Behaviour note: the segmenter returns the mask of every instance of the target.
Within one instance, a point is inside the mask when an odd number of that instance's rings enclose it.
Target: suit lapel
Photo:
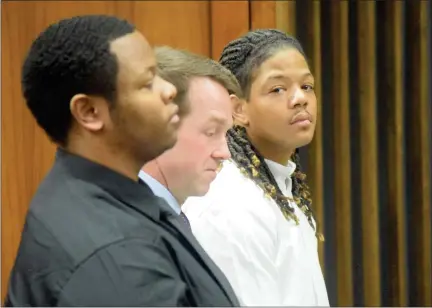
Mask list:
[[[157,221],[154,217],[143,211],[141,207],[132,206],[157,224],[160,224],[159,218],[160,219],[164,220],[183,237],[187,244],[191,247],[190,251],[191,253],[195,252],[195,257],[199,263],[203,265],[228,298],[234,306],[240,306],[236,296],[230,284],[225,276],[207,254],[195,238],[190,229],[187,229],[184,223],[180,223],[180,218],[166,202],[163,198],[157,197],[153,193],[152,197],[155,198],[151,201],[157,206],[159,213]],[[140,179],[137,181],[142,185],[148,186]]]
[[[162,206],[164,215],[166,219],[181,235],[193,249],[196,253],[195,255],[199,262],[204,266],[226,295],[230,300],[234,306],[239,306],[239,304],[236,296],[224,274],[222,272],[211,259],[198,242],[192,233],[183,223],[179,221],[180,218],[169,208],[164,204],[160,206]]]

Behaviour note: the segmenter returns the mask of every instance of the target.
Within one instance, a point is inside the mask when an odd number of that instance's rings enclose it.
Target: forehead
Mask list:
[[[208,77],[198,77],[191,80],[188,91],[188,97],[191,108],[191,114],[194,114],[198,116],[207,116],[219,114],[222,117],[231,117],[231,100],[228,91],[222,85]]]
[[[293,48],[286,48],[277,52],[272,56],[262,63],[257,72],[255,80],[261,80],[266,79],[271,76],[275,74],[281,73],[291,78],[295,78],[304,76],[306,74],[310,73],[310,70],[305,58],[297,49]]]
[[[111,52],[115,54],[117,58],[119,70],[118,75],[119,80],[133,78],[138,76],[147,72],[154,72],[156,61],[154,53],[148,42],[140,32],[136,31],[132,33],[119,38],[111,42]]]

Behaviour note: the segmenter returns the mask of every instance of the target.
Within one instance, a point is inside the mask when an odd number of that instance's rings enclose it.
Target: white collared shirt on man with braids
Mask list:
[[[242,305],[249,306],[329,306],[326,288],[318,257],[316,236],[305,215],[294,202],[290,202],[300,223],[296,225],[294,221],[287,220],[275,202],[265,196],[264,192],[250,179],[242,174],[234,162],[226,161],[214,182],[211,184],[210,191],[203,197],[190,197],[181,208],[189,218],[194,234],[203,247],[228,278]],[[284,196],[292,197],[292,183],[291,176],[297,166],[291,161],[285,166],[265,160]]]

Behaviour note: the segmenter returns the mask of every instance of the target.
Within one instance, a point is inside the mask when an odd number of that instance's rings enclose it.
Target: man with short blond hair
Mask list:
[[[175,49],[168,47],[160,47],[155,49],[158,66],[158,72],[161,77],[175,85],[177,89],[177,94],[175,101],[180,107],[182,118],[176,145],[144,166],[140,176],[147,183],[154,183],[157,188],[153,189],[156,194],[166,199],[176,213],[181,214],[180,206],[188,197],[205,195],[211,182],[215,177],[220,163],[231,157],[226,142],[225,134],[232,124],[232,113],[231,100],[242,96],[240,88],[236,78],[229,71],[214,60],[182,50]]]

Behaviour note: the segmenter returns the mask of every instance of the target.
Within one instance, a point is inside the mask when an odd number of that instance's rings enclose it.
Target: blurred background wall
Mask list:
[[[408,1],[324,1],[300,0],[294,1],[41,1],[1,1],[2,80],[1,107],[2,252],[1,259],[3,299],[19,241],[27,206],[38,185],[53,162],[55,148],[37,126],[26,107],[21,95],[20,80],[21,65],[32,40],[49,24],[59,19],[80,14],[112,14],[132,21],[153,45],[169,45],[190,50],[217,59],[225,44],[251,29],[272,27],[281,29],[297,36],[305,48],[316,80],[316,89],[320,104],[319,123],[313,143],[301,152],[313,193],[316,212],[324,227],[325,241],[320,247],[320,255],[332,306],[432,306],[431,231],[431,87],[431,1],[412,0]]]

